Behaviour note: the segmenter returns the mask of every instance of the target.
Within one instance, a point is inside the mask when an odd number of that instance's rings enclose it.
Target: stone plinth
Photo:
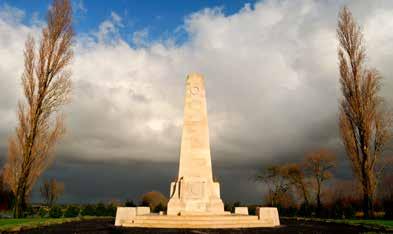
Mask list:
[[[136,214],[139,215],[143,215],[150,214],[150,207],[146,206],[148,207],[141,206],[140,207],[136,207]]]
[[[259,219],[261,222],[262,223],[273,226],[279,226],[280,224],[279,216],[277,208],[273,207],[257,207],[256,210],[257,215]]]
[[[136,207],[117,207],[116,215],[115,226],[121,226],[124,224],[122,223],[128,222],[133,219],[136,215],[137,214]]]
[[[235,214],[242,215],[246,215],[250,214],[248,212],[248,207],[235,207]]]
[[[116,215],[115,226],[122,226],[126,221],[129,222],[134,220],[137,216],[148,215],[150,214],[150,207],[117,207]]]
[[[224,214],[224,206],[220,196],[220,190],[219,183],[213,181],[210,149],[208,124],[204,80],[202,76],[197,74],[192,74],[187,77],[186,84],[186,91],[184,109],[184,119],[180,154],[179,171],[177,181],[171,183],[170,194],[170,198],[167,211],[167,215],[206,214]]]

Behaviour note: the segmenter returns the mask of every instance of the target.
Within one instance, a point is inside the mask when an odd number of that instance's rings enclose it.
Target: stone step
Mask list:
[[[140,227],[163,228],[244,228],[261,227],[265,227],[270,226],[263,223],[259,220],[257,216],[237,215],[202,216],[174,216],[145,215],[141,216],[136,216],[133,220],[123,223],[123,226],[128,227]]]
[[[217,216],[169,216],[165,215],[161,216],[155,215],[144,215],[142,216],[136,216],[135,220],[136,219],[141,220],[165,220],[186,221],[191,221],[195,220],[196,221],[200,220],[201,221],[205,220],[210,221],[220,220],[231,221],[240,221],[245,220],[247,221],[258,220],[257,216],[237,215]]]
[[[127,222],[122,225],[125,227],[138,227],[159,228],[221,228],[246,228],[267,227],[271,227],[271,225],[265,224],[260,222],[244,223],[217,223],[213,222],[209,223],[178,223],[180,222],[172,223],[157,223],[153,222],[133,223],[129,223]]]
[[[245,224],[260,223],[260,221],[258,220],[239,220],[235,221],[223,220],[188,220],[184,221],[174,220],[141,220],[135,219],[134,222],[136,224],[150,223],[165,224],[212,224],[231,224],[235,223],[240,224]]]

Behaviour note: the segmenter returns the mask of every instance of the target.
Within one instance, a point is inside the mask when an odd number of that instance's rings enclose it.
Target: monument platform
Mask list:
[[[151,214],[149,215],[135,216],[133,219],[125,221],[122,225],[124,227],[134,227],[157,228],[245,228],[268,227],[273,227],[272,222],[262,222],[257,216],[245,215],[237,215],[233,214],[227,215],[193,215],[181,216],[161,215]]]

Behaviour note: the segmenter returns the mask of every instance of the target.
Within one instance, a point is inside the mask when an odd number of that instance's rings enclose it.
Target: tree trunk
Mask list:
[[[22,217],[23,209],[23,199],[21,195],[22,191],[21,185],[19,184],[17,189],[17,193],[15,197],[14,209],[13,214],[14,218],[20,218]]]
[[[321,188],[319,180],[317,182],[317,211],[316,209],[317,216],[320,216],[321,210],[321,205],[320,192]]]
[[[13,214],[14,218],[22,218],[24,209],[26,206],[26,197],[27,181],[27,177],[23,177],[19,180],[17,190],[15,197],[14,211]]]
[[[307,193],[304,186],[303,187],[304,204],[304,208],[305,216],[309,216],[310,215],[309,208],[309,203]]]
[[[366,170],[363,170],[363,206],[364,218],[373,218],[374,214],[373,209],[373,191],[372,184],[369,174],[366,173]]]
[[[364,192],[363,197],[363,206],[364,218],[368,219],[369,218],[374,218],[373,195],[369,193],[371,192],[367,190],[369,189],[366,189],[362,192]]]
[[[13,213],[13,217],[16,218],[20,218],[20,212],[21,214],[20,205],[20,200],[18,195],[16,196],[15,196]]]

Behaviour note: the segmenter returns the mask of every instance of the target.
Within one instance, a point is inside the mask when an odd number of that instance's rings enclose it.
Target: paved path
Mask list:
[[[184,234],[188,233],[193,234],[239,234],[276,233],[280,234],[297,233],[316,233],[320,234],[331,233],[337,234],[358,233],[366,233],[370,232],[375,233],[393,233],[381,230],[374,230],[366,228],[341,224],[337,224],[318,222],[287,220],[282,220],[282,226],[277,228],[266,228],[244,229],[200,229],[196,230],[184,229],[154,229],[132,228],[117,228],[113,226],[114,220],[109,219],[107,220],[92,220],[80,222],[75,222],[57,225],[18,232],[25,234],[47,234],[45,233],[58,234],[74,233],[83,234],[139,234]]]

